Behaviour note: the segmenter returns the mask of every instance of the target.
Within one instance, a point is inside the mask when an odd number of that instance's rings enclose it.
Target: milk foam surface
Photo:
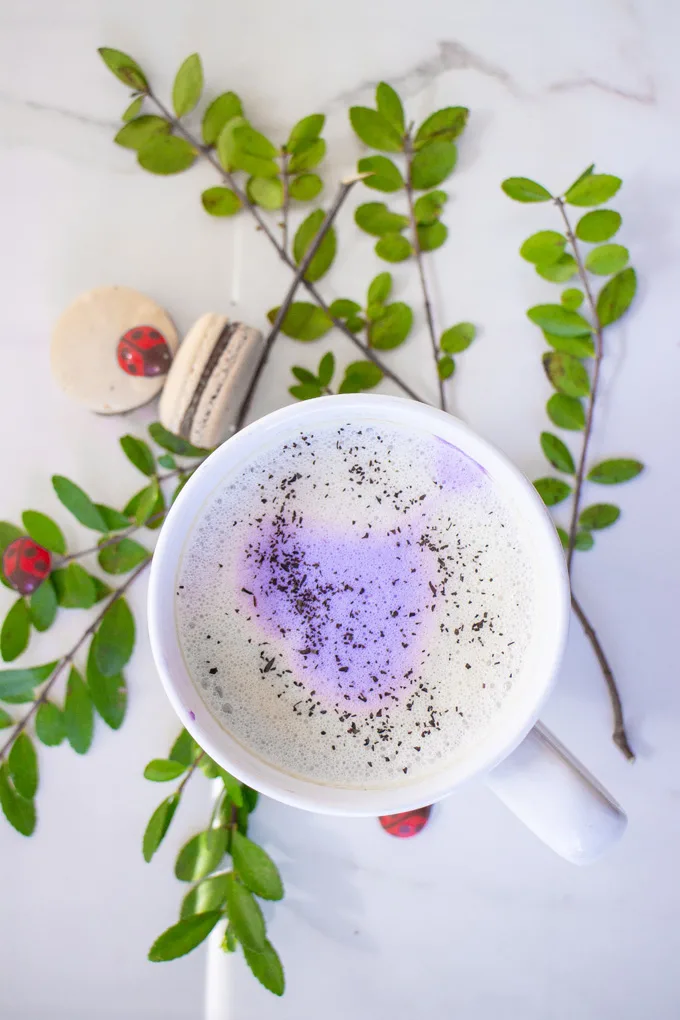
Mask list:
[[[295,775],[342,787],[391,787],[439,770],[499,723],[522,682],[522,662],[531,637],[534,610],[532,570],[512,512],[480,465],[444,441],[383,426],[354,424],[291,433],[216,490],[205,505],[185,545],[176,588],[176,614],[183,657],[201,699],[226,731],[264,760]]]

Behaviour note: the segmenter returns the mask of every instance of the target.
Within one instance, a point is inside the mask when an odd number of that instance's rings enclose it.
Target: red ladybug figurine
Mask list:
[[[38,545],[32,538],[25,536],[13,540],[7,547],[3,555],[2,564],[4,574],[12,587],[22,595],[30,595],[36,590],[49,574],[51,563],[50,553],[44,548]]]
[[[431,804],[424,807],[407,812],[379,817],[380,824],[387,833],[398,838],[410,838],[420,833],[427,823],[431,812]]]
[[[117,347],[117,358],[120,368],[129,375],[134,376],[152,377],[166,374],[170,366],[171,360],[171,354],[169,346],[164,336],[154,326],[140,325],[130,329],[119,339]]]

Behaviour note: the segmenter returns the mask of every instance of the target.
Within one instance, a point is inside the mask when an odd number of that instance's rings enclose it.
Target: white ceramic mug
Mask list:
[[[550,847],[570,861],[583,864],[597,857],[622,834],[627,820],[611,797],[536,719],[555,680],[563,654],[570,615],[570,595],[563,551],[551,520],[533,486],[503,455],[454,417],[421,403],[397,398],[364,394],[324,397],[283,408],[254,422],[219,447],[195,472],[172,507],[161,532],[152,565],[149,593],[149,627],[153,654],[167,693],[183,724],[206,752],[231,773],[261,792],[284,803],[322,813],[375,816],[406,811],[442,799],[464,780],[480,775],[499,798]],[[463,451],[483,467],[515,510],[525,547],[532,560],[536,589],[535,632],[522,669],[530,678],[501,725],[493,726],[462,759],[431,775],[388,789],[347,789],[320,784],[285,772],[257,757],[230,735],[207,710],[190,678],[180,649],[175,618],[174,592],[185,540],[214,489],[242,471],[253,457],[295,429],[310,430],[316,426],[360,422],[395,426],[439,437]]]

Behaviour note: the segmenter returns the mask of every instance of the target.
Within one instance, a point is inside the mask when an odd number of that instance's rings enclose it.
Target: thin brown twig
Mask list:
[[[407,172],[405,184],[408,204],[412,242],[421,288],[426,320],[432,348],[435,369],[438,383],[440,407],[446,411],[446,399],[444,382],[439,373],[439,364],[440,352],[435,327],[433,310],[426,278],[415,212],[412,176],[412,165],[413,151],[409,134],[406,139],[405,150]]]
[[[250,200],[245,191],[241,189],[232,173],[224,169],[210,147],[201,144],[168,109],[150,89],[146,94],[175,129],[180,134],[213,166],[223,180],[237,196],[276,251],[282,261],[293,271],[297,271],[297,266],[282,246],[257,207]],[[376,364],[384,374],[408,396],[423,403],[422,398],[378,357],[372,349],[351,332],[341,320],[331,315],[328,305],[312,282],[303,279],[302,284],[316,303],[324,312],[336,328],[343,333],[362,353],[364,357]]]
[[[236,422],[236,431],[242,428],[250,408],[256,388],[282,324],[294,298],[296,291],[334,221],[350,190],[363,177],[359,175],[341,183],[334,201],[325,216],[315,237],[301,261],[286,295],[278,311],[264,345],[264,351],[247,391]]]
[[[628,760],[635,761],[635,755],[631,747],[627,736],[621,698],[612,671],[601,644],[593,627],[576,597],[572,592],[571,600],[574,611],[582,626],[585,633],[589,640],[597,658],[607,686],[613,711],[614,725],[612,736],[613,741]]]
[[[283,192],[282,219],[282,248],[287,255],[288,249],[289,219],[289,211],[290,201],[289,186],[288,163],[289,157],[287,152],[283,152],[281,162],[281,173]]]
[[[176,795],[180,796],[189,780],[205,755],[205,753],[202,749],[199,754],[194,759],[176,790]]]
[[[0,762],[15,740],[24,729],[41,704],[46,700],[47,696],[59,677],[74,658],[89,636],[94,633],[108,610],[128,589],[151,562],[151,557],[140,565],[121,586],[112,593],[106,605],[84,632],[70,651],[59,660],[37,699],[33,702],[28,712],[13,728],[9,737],[0,749]]]

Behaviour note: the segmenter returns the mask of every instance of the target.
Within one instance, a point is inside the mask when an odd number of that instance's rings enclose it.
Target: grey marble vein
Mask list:
[[[548,86],[547,91],[553,93],[577,91],[591,88],[645,106],[654,106],[657,102],[655,83],[651,76],[646,77],[646,89],[639,91],[625,89],[591,76],[587,76],[555,82]]]
[[[41,113],[54,114],[67,120],[87,125],[115,130],[120,126],[118,122],[109,119],[97,118],[71,110],[56,107],[49,104],[22,98],[0,91],[0,103],[17,108],[24,108]]]

